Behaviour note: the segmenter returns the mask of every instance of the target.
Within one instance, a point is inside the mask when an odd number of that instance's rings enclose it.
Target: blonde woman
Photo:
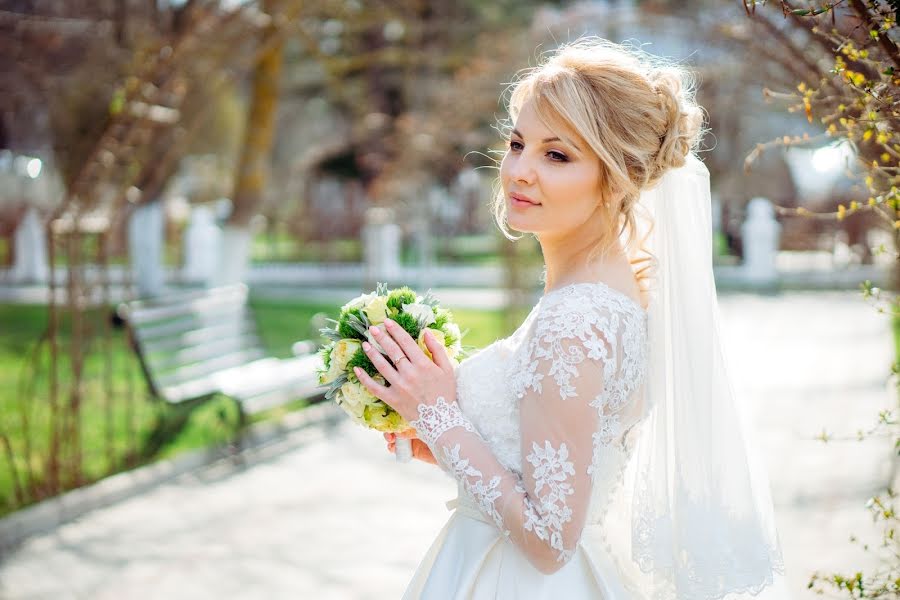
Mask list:
[[[438,465],[458,482],[459,497],[447,504],[454,512],[421,561],[404,599],[553,600],[670,598],[700,600],[743,597],[785,598],[783,564],[767,481],[731,393],[719,342],[716,292],[712,278],[708,171],[693,154],[702,132],[703,112],[694,102],[687,72],[639,51],[597,39],[583,39],[558,49],[515,82],[509,100],[510,126],[495,211],[500,228],[536,235],[545,259],[544,293],[515,333],[488,346],[453,368],[440,344],[427,340],[433,361],[391,320],[372,331],[385,353],[366,347],[367,354],[392,387],[384,388],[361,371],[356,373],[369,390],[399,411],[415,429],[414,456]]]

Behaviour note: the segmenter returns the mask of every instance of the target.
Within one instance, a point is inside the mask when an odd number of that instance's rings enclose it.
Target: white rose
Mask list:
[[[367,305],[371,300],[377,296],[376,292],[369,294],[364,294],[352,300],[343,306],[341,310],[342,312],[348,310],[359,309]]]
[[[387,297],[377,296],[371,299],[363,310],[371,324],[376,325],[381,324],[387,317]]]
[[[402,306],[403,312],[409,314],[415,318],[421,327],[426,327],[435,322],[435,318],[433,310],[430,306],[416,303],[414,304],[403,304]]]
[[[346,370],[348,363],[361,347],[361,342],[356,339],[345,338],[337,341],[332,352],[331,359],[331,366],[337,364],[338,368],[342,371]]]
[[[334,381],[340,376],[341,372],[340,370],[336,368],[334,364],[332,363],[327,370],[319,373],[319,379],[318,381],[320,385],[328,385]]]
[[[334,398],[344,410],[346,414],[350,417],[352,421],[364,426],[367,426],[364,418],[362,414],[358,414],[349,408],[347,401],[339,389]]]
[[[331,356],[328,370],[320,376],[319,384],[326,385],[334,381],[339,377],[346,372],[348,362],[361,346],[361,341],[353,339],[343,339],[336,342],[331,352]]]
[[[342,405],[352,416],[362,419],[365,407],[370,404],[376,401],[375,397],[370,394],[362,385],[363,384],[348,381],[340,389],[343,399]]]

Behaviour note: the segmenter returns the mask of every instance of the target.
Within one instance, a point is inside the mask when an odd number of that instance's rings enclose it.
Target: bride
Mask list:
[[[768,483],[730,388],[718,333],[718,307],[712,274],[709,174],[693,153],[702,132],[702,109],[695,104],[686,71],[635,49],[589,37],[564,46],[518,79],[510,94],[508,146],[500,171],[502,190],[494,205],[500,227],[536,235],[545,259],[544,294],[512,336],[494,342],[454,367],[438,342],[426,339],[432,360],[405,331],[390,320],[371,330],[378,347],[363,344],[369,357],[391,386],[385,388],[359,370],[356,375],[373,394],[395,408],[414,427],[413,455],[438,465],[458,483],[458,498],[447,504],[454,512],[422,560],[407,589],[404,599],[611,600],[654,598],[697,600],[745,597],[788,598]],[[395,436],[387,434],[389,449],[394,450]]]

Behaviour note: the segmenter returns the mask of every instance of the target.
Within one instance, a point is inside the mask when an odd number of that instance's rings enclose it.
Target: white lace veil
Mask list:
[[[753,443],[748,443],[748,429],[730,386],[720,337],[718,304],[712,266],[710,173],[692,153],[685,166],[668,172],[654,189],[643,192],[639,201],[653,221],[645,246],[655,257],[658,266],[651,286],[649,310],[649,364],[643,388],[649,412],[641,427],[629,472],[630,493],[618,516],[631,524],[629,544],[637,578],[648,597],[706,600],[754,595],[769,587],[784,570],[767,475]],[[787,593],[773,594],[770,587],[764,597],[785,598]],[[622,529],[623,542],[630,533]]]

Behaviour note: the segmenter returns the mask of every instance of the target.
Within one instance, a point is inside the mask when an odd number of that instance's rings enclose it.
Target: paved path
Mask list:
[[[350,600],[399,598],[420,557],[449,515],[443,503],[455,495],[455,484],[436,468],[420,463],[398,465],[384,450],[381,436],[344,422],[332,429],[306,429],[250,456],[248,468],[223,463],[167,483],[143,495],[87,515],[48,534],[30,539],[0,565],[0,599],[195,599],[230,598]],[[811,439],[823,428],[851,433],[874,422],[877,411],[891,403],[884,375],[891,359],[892,343],[887,320],[866,306],[856,293],[795,293],[779,296],[728,295],[721,302],[735,386],[756,426],[758,442],[769,469],[794,600],[817,598],[804,588],[812,570],[838,568],[851,572],[872,562],[847,539],[852,532],[874,542],[875,538],[863,500],[890,480],[890,444],[886,440],[825,444]]]

